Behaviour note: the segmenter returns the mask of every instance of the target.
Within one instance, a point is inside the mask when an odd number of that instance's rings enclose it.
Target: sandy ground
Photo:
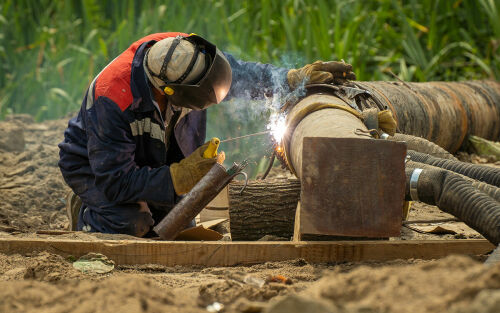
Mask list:
[[[483,259],[455,256],[433,261],[413,260],[398,260],[380,263],[309,264],[301,259],[284,262],[272,262],[250,266],[215,268],[149,265],[135,266],[117,266],[112,272],[105,274],[85,274],[74,268],[71,260],[44,251],[30,255],[0,255],[0,312],[211,312],[218,306],[209,307],[216,302],[222,304],[224,312],[453,312],[500,312],[500,265],[488,267],[481,263]],[[42,229],[62,230],[68,225],[64,210],[64,196],[68,190],[63,181],[57,166],[59,144],[68,119],[35,124],[29,116],[16,116],[0,123],[0,237],[33,237],[35,231]],[[430,224],[410,225],[402,230],[401,239],[431,239],[482,238],[479,234],[461,222],[448,222],[438,224],[450,234],[430,234],[418,232]],[[434,207],[414,202],[410,213],[409,220],[447,218],[451,216]],[[82,240],[121,239],[125,237],[77,233],[65,236]],[[489,161],[473,156],[463,155],[469,162],[482,163]],[[287,282],[272,282],[278,275],[285,277]]]
[[[57,255],[43,252],[29,256],[0,255],[0,312],[207,312],[207,307],[216,303],[222,304],[225,312],[432,312],[497,312],[500,307],[500,265],[488,267],[477,261],[463,256],[451,256],[437,261],[403,260],[382,263],[310,264],[301,259],[284,262],[271,262],[252,266],[224,268],[170,267],[147,265],[130,267],[122,266],[107,274],[84,274],[73,268],[71,262]],[[278,275],[286,276],[290,284],[269,281],[269,277]],[[266,281],[262,287],[250,282],[258,280]]]

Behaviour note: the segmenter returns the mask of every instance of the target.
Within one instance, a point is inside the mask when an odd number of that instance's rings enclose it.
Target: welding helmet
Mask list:
[[[165,94],[172,105],[198,110],[204,109],[223,100],[227,94],[231,85],[232,75],[231,68],[225,56],[216,46],[199,36],[194,35],[167,38],[157,42],[147,51],[144,60],[144,66],[147,77],[153,86]]]

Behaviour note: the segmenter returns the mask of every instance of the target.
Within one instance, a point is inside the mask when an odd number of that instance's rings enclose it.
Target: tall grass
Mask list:
[[[500,0],[382,0],[378,1],[330,0],[307,1],[303,0],[203,0],[164,1],[156,0],[67,0],[63,1],[43,0],[1,0],[0,8],[0,119],[9,113],[28,113],[41,120],[61,117],[78,109],[83,93],[93,77],[111,60],[136,39],[153,32],[170,31],[195,32],[216,43],[220,47],[245,60],[268,62],[281,66],[294,67],[319,59],[326,60],[342,59],[352,63],[360,80],[393,80],[392,73],[407,81],[457,80],[500,77]],[[251,118],[235,119],[235,108],[227,104],[214,107],[209,113],[210,120],[225,118],[227,123],[209,123],[209,133],[225,138],[235,136],[264,128],[265,115],[252,114],[252,104],[238,110],[238,114],[248,114]],[[234,143],[235,155],[249,153],[244,142]]]

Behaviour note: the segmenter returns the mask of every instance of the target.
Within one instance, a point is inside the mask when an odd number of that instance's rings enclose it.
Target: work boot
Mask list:
[[[70,231],[76,231],[77,229],[77,225],[79,213],[82,203],[81,199],[72,191],[70,191],[66,196],[66,211],[69,222],[69,226],[68,227]]]

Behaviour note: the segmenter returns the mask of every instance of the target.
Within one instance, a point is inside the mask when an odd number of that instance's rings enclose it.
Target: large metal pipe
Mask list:
[[[398,124],[400,132],[425,138],[452,152],[457,151],[463,143],[467,135],[474,135],[484,138],[497,141],[500,137],[500,83],[495,81],[467,81],[463,82],[437,82],[417,83],[395,82],[355,82],[359,86],[370,91],[380,102],[391,110]]]
[[[392,111],[400,132],[428,139],[451,152],[457,151],[468,135],[474,135],[495,141],[500,139],[500,83],[495,81],[468,81],[466,82],[433,82],[423,83],[389,82],[355,82],[358,86],[369,91],[380,103]],[[300,100],[290,111],[287,116],[288,122],[294,120],[293,125],[284,139],[283,145],[288,165],[292,171],[300,178],[302,159],[302,143],[304,137],[368,138],[359,133],[358,129],[366,131],[364,124],[354,115],[346,111],[333,108],[325,108],[304,114],[305,108],[317,103],[330,104],[348,106],[344,101],[333,95],[313,93]]]
[[[340,108],[344,107],[349,108],[347,104],[337,97],[331,95],[321,94],[314,94],[304,98],[293,107],[287,116],[287,122],[291,130],[285,135],[284,142],[285,155],[288,161],[288,166],[300,179],[302,170],[302,159],[303,141],[305,137],[323,137],[346,138],[358,138],[369,139],[371,136],[361,133],[368,130],[360,119],[354,114]],[[329,106],[318,110],[319,106]],[[338,105],[338,109],[333,107]]]

